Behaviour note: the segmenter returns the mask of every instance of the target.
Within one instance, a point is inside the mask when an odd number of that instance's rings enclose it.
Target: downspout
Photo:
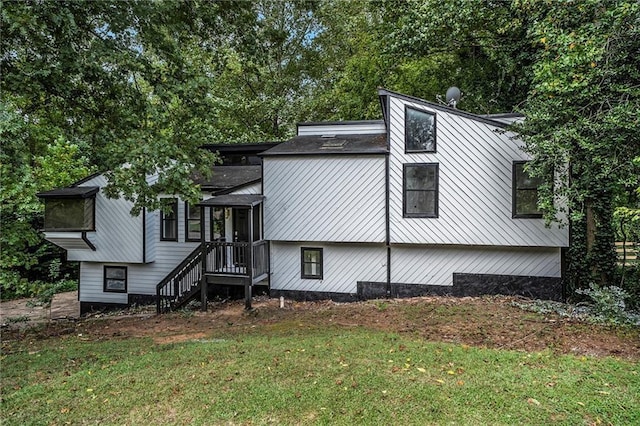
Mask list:
[[[388,95],[380,96],[380,100],[383,111],[383,115],[385,123],[387,143],[387,152],[385,156],[385,244],[387,253],[386,284],[386,296],[387,298],[391,297],[392,292],[391,283],[391,257],[390,234],[390,157],[391,153],[390,134],[390,100]]]
[[[146,209],[147,208],[143,207],[142,212],[142,261],[144,265],[146,262]]]

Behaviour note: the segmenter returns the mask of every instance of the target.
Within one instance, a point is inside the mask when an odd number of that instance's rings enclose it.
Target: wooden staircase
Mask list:
[[[157,308],[157,314],[163,313],[180,308],[201,294],[201,283],[203,266],[202,261],[203,256],[201,247],[198,246],[156,286]]]

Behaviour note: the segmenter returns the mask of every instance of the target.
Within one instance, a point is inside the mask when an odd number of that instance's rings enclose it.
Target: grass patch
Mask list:
[[[90,342],[83,336],[15,343],[2,354],[2,401],[1,416],[5,425],[44,424],[263,424],[354,424],[439,424],[453,422],[459,424],[542,424],[554,422],[572,424],[605,422],[615,424],[640,424],[640,368],[637,364],[610,358],[602,359],[554,355],[549,352],[529,353],[473,348],[464,345],[429,343],[417,338],[361,328],[311,327],[290,322],[276,327],[263,326],[241,334],[218,333],[193,341],[159,345],[149,338]]]

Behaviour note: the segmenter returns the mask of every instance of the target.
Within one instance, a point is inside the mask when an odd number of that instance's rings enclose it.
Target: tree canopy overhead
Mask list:
[[[611,218],[615,207],[627,225],[640,223],[637,189],[639,172],[638,119],[640,4],[631,0],[577,0],[572,2],[459,0],[335,0],[179,1],[104,0],[88,2],[40,0],[3,1],[0,44],[1,183],[2,271],[25,276],[24,269],[37,266],[43,242],[36,232],[43,211],[34,193],[73,182],[88,172],[105,171],[110,181],[106,193],[135,201],[134,214],[144,207],[159,208],[158,194],[173,193],[194,201],[200,193],[189,177],[195,172],[205,175],[216,158],[198,148],[206,143],[282,140],[292,135],[297,121],[380,118],[376,89],[381,86],[436,102],[449,86],[459,86],[465,94],[457,107],[478,114],[518,110],[528,115],[521,132],[535,161],[530,170],[544,177],[571,163],[570,181],[543,187],[541,207],[553,218],[553,197],[568,199],[574,231],[584,227],[584,243],[575,245],[576,270],[590,271],[608,281],[613,267]],[[162,171],[160,180],[150,187],[144,177]]]

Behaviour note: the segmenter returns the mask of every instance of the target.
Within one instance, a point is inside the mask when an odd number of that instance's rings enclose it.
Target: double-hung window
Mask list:
[[[538,207],[538,188],[542,183],[542,179],[538,177],[532,177],[526,170],[527,161],[517,161],[513,163],[512,186],[513,190],[512,201],[512,214],[513,218],[542,218],[542,213]]]
[[[177,199],[167,199],[163,200],[164,208],[160,210],[160,223],[161,227],[160,234],[160,239],[163,241],[178,241],[178,204]]]
[[[403,216],[411,218],[438,218],[438,163],[417,163],[415,164],[404,164],[403,169]]]
[[[127,293],[127,267],[123,266],[104,266],[104,285],[103,289],[105,292]]]
[[[200,241],[201,237],[201,211],[200,207],[190,205],[188,202],[185,202],[185,224],[186,234],[185,241]]]
[[[301,250],[301,278],[306,279],[323,279],[323,248],[307,248],[303,247]]]

